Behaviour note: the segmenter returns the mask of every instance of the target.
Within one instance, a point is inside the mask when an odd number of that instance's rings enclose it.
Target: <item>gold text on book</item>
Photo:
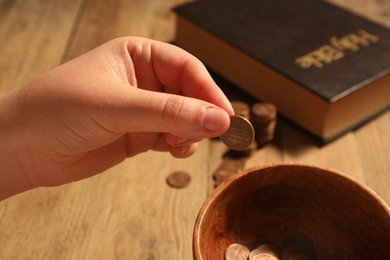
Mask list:
[[[311,67],[322,68],[324,65],[329,64],[342,58],[346,55],[345,50],[358,51],[362,47],[367,47],[372,43],[379,42],[379,37],[364,30],[359,30],[355,33],[350,33],[340,38],[334,37],[336,36],[331,37],[329,44],[324,45],[313,51],[296,59],[295,63],[302,68],[306,69]]]

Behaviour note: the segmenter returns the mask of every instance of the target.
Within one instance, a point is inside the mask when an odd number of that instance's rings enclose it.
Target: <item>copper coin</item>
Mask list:
[[[191,176],[187,173],[183,171],[176,171],[178,172],[174,172],[169,175],[166,180],[168,185],[175,188],[182,188],[187,187],[191,180]]]
[[[241,150],[245,149],[250,146],[254,138],[254,129],[250,121],[242,116],[236,115],[230,117],[230,126],[226,132],[219,137],[225,145],[234,150]]]
[[[270,244],[262,244],[251,252],[249,258],[249,260],[279,260],[279,254],[278,249],[274,246]]]
[[[227,248],[227,249],[225,253],[225,260],[247,260],[250,253],[249,249],[247,248],[243,245],[236,243],[232,244]]]

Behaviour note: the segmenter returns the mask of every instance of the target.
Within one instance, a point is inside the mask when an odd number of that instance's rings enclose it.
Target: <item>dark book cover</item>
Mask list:
[[[192,2],[175,8],[175,12],[200,27],[252,57],[331,103],[335,102],[341,98],[390,73],[390,30],[380,26],[363,18],[323,1],[305,0],[284,1],[280,0],[249,0],[245,1],[233,0],[209,0]]]

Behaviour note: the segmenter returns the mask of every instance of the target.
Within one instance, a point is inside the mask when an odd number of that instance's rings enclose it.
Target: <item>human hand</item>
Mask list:
[[[128,37],[111,41],[34,79],[25,86],[4,95],[0,101],[0,120],[7,118],[2,140],[7,143],[7,151],[0,150],[0,153],[7,155],[9,162],[5,172],[12,170],[22,176],[16,182],[26,177],[27,189],[39,186],[54,186],[85,178],[103,171],[127,158],[148,150],[169,151],[173,156],[181,158],[189,156],[195,152],[197,144],[201,139],[218,136],[229,127],[229,115],[234,114],[229,101],[214,82],[201,62],[183,50],[172,45],[142,38]]]

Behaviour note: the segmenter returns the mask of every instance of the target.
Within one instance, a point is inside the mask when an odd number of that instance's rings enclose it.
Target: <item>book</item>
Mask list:
[[[191,2],[175,7],[176,18],[176,44],[199,58],[206,66],[258,99],[275,104],[280,113],[324,141],[328,142],[357,127],[390,107],[390,30],[345,10],[323,1],[301,0],[288,1],[278,0],[271,1],[267,0],[209,0]]]

